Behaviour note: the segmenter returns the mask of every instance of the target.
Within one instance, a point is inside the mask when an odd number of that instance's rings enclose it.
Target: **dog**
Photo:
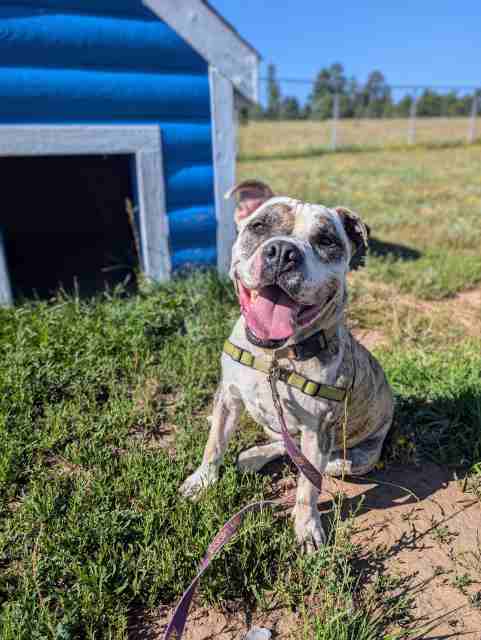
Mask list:
[[[393,417],[393,395],[380,364],[352,335],[344,323],[347,298],[346,278],[353,255],[367,250],[369,229],[355,212],[343,207],[330,208],[285,197],[276,197],[269,186],[252,179],[237,185],[227,195],[238,199],[235,215],[238,233],[233,249],[230,275],[237,291],[241,313],[222,355],[222,378],[215,397],[210,432],[201,465],[182,485],[181,492],[186,497],[196,497],[203,488],[217,481],[223,455],[245,409],[261,425],[272,442],[251,448],[239,454],[238,469],[253,472],[286,453],[267,375],[273,363],[284,370],[284,381],[277,384],[288,431],[293,437],[300,436],[301,452],[319,471],[333,476],[366,474],[376,465]],[[298,480],[293,517],[297,539],[307,553],[314,551],[326,540],[317,506],[319,491],[301,474]]]

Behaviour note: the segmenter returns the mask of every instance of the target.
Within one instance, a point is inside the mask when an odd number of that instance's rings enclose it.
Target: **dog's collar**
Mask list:
[[[310,397],[317,397],[338,402],[342,402],[346,398],[347,390],[344,388],[327,385],[315,382],[291,370],[278,366],[276,360],[272,361],[268,361],[254,355],[250,352],[237,346],[229,340],[225,341],[223,352],[227,355],[231,357],[235,362],[262,372],[269,375],[276,366],[279,379],[287,385],[294,387]],[[277,350],[276,357],[279,357]]]
[[[296,344],[276,349],[265,349],[261,347],[269,356],[274,356],[276,360],[285,358],[291,360],[306,360],[316,356],[328,348],[328,340],[335,335],[335,329],[330,331],[321,330],[310,336],[304,340]]]

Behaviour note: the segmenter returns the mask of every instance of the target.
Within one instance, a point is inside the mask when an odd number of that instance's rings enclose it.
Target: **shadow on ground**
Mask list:
[[[422,257],[422,253],[416,249],[400,244],[380,240],[372,236],[369,240],[369,255],[376,257],[386,258],[389,257],[394,260],[413,261],[420,259]],[[354,255],[351,260],[351,270],[356,270],[365,265],[365,255],[361,252]]]
[[[369,241],[369,251],[371,255],[378,257],[383,257],[390,256],[396,260],[411,261],[418,260],[422,255],[422,253],[416,249],[400,244],[383,241],[373,237]]]

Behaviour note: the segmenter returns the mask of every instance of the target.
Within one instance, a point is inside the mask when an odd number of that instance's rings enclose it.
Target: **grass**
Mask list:
[[[449,141],[443,141],[407,144],[345,144],[335,148],[323,146],[312,145],[298,149],[275,151],[270,155],[263,153],[244,153],[238,157],[239,163],[272,160],[293,160],[302,159],[327,155],[335,155],[341,153],[359,154],[377,152],[377,153],[386,151],[393,152],[409,152],[419,150],[437,150],[463,148],[467,146],[466,141],[456,140]],[[480,146],[481,138],[477,138],[470,146]]]
[[[373,236],[372,249],[367,271],[370,279],[388,283],[401,292],[410,293],[429,299],[440,299],[481,282],[481,226],[479,222],[481,207],[481,188],[479,177],[481,170],[481,157],[478,146],[448,149],[416,149],[408,153],[396,151],[368,152],[361,154],[343,153],[294,160],[273,160],[241,163],[239,178],[257,177],[269,183],[275,192],[330,206],[343,205],[358,211],[371,227]]]
[[[237,312],[232,288],[211,274],[198,274],[163,287],[150,294],[126,299],[121,292],[88,303],[65,297],[52,304],[38,303],[1,311],[0,352],[3,364],[0,375],[1,476],[0,562],[1,640],[34,638],[125,638],[129,609],[173,602],[188,584],[211,538],[226,519],[249,501],[273,493],[269,476],[238,477],[234,464],[235,455],[250,436],[242,434],[230,449],[221,482],[197,505],[178,497],[178,485],[200,460],[208,426],[205,418],[218,376],[218,358],[222,342]],[[244,607],[265,606],[267,602],[296,607],[310,601],[306,630],[316,638],[373,638],[398,620],[397,608],[387,615],[389,598],[363,588],[363,574],[354,570],[358,550],[349,541],[350,519],[332,522],[331,544],[310,561],[297,555],[290,523],[267,512],[251,517],[242,532],[212,568],[201,585],[201,598],[206,603],[237,602]],[[425,342],[406,352],[400,344],[383,352],[382,359],[400,402],[399,422],[407,421],[435,459],[466,467],[479,461],[480,346],[457,343],[440,355]]]
[[[240,129],[239,144],[240,159],[270,159],[281,156],[287,156],[327,152],[330,148],[333,124],[331,120],[325,121],[276,121],[252,122]],[[408,134],[410,127],[410,118],[363,119],[341,119],[337,124],[337,146],[349,151],[370,148],[396,147],[403,148],[408,147]],[[461,144],[466,142],[470,128],[470,119],[465,117],[435,118],[423,118],[416,119],[415,134],[415,143],[420,145]],[[476,123],[475,137],[481,136],[480,117]]]
[[[253,500],[275,494],[279,487],[270,475],[239,476],[234,464],[237,453],[259,435],[249,422],[230,447],[219,484],[209,490],[201,502],[193,504],[177,495],[178,486],[200,461],[208,429],[207,417],[219,375],[219,352],[239,311],[231,285],[208,272],[193,274],[152,290],[127,297],[121,288],[89,301],[59,295],[55,301],[31,303],[0,312],[0,640],[127,638],[130,612],[172,604],[188,585],[213,535],[233,513]],[[398,400],[395,426],[384,455],[384,464],[428,458],[467,473],[464,489],[481,498],[481,335],[475,318],[468,332],[465,317],[448,296],[480,281],[479,226],[481,161],[474,148],[357,155],[339,154],[306,160],[242,163],[241,174],[267,179],[278,192],[330,204],[341,203],[360,209],[373,229],[374,250],[367,267],[351,276],[350,322],[357,330],[380,331],[385,341],[376,349]],[[322,640],[392,640],[406,636],[412,623],[408,589],[397,577],[376,573],[376,550],[362,549],[351,541],[356,514],[349,514],[340,495],[327,516],[330,543],[310,559],[298,555],[289,519],[266,512],[250,516],[241,531],[211,567],[200,585],[199,603],[248,610],[277,608],[300,613],[295,638]],[[456,585],[465,587],[462,574]]]

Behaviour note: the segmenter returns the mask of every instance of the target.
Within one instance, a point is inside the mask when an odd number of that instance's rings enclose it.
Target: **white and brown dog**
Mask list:
[[[192,497],[217,480],[223,454],[245,408],[273,442],[240,453],[238,465],[241,470],[254,471],[287,452],[278,428],[278,420],[266,374],[273,360],[294,374],[277,385],[289,431],[294,436],[300,434],[301,451],[319,471],[332,475],[361,475],[370,471],[379,460],[382,445],[393,418],[393,397],[383,371],[376,359],[354,338],[345,325],[346,277],[353,254],[367,246],[368,229],[356,214],[344,208],[331,209],[285,197],[275,197],[268,185],[255,181],[247,181],[235,187],[229,195],[238,194],[236,217],[238,236],[233,248],[231,274],[237,290],[242,314],[235,326],[222,357],[222,379],[215,399],[211,429],[201,465],[182,485],[181,493]],[[312,550],[325,540],[317,505],[318,491],[302,474],[299,478],[294,513],[296,536],[307,550]],[[347,456],[343,456],[343,428],[346,404],[339,399],[350,391],[349,411],[345,428]]]

